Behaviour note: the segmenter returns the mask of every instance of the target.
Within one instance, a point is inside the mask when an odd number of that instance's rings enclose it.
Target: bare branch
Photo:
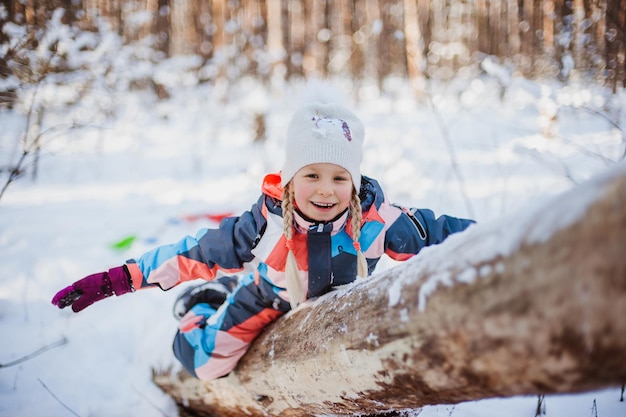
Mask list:
[[[37,379],[46,391],[60,404],[67,410],[72,414],[77,417],[81,416],[73,410],[68,406],[54,394],[40,378],[37,378]]]
[[[0,364],[0,368],[5,368],[13,366],[27,361],[35,357],[40,355],[45,352],[57,347],[65,345],[69,341],[64,337],[61,339],[53,343],[46,345],[32,353],[24,356],[18,359],[4,364]]]

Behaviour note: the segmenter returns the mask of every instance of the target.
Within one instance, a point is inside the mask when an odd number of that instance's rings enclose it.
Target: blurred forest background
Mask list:
[[[33,179],[37,177],[38,162],[44,136],[81,127],[100,124],[115,117],[122,93],[138,90],[149,92],[159,100],[171,98],[175,89],[211,85],[224,100],[234,99],[233,86],[249,78],[269,89],[294,81],[313,78],[341,79],[349,83],[357,101],[362,91],[373,88],[382,93],[398,86],[397,80],[410,87],[416,99],[428,98],[428,86],[487,75],[499,84],[502,97],[514,79],[549,80],[570,86],[592,85],[604,89],[608,97],[622,91],[626,78],[626,0],[308,0],[6,0],[0,6],[0,109],[15,109],[25,117],[23,132],[0,167],[9,177],[0,193],[30,165]],[[254,139],[263,140],[267,129],[265,110],[257,110]],[[65,126],[46,124],[45,114],[60,111],[71,116]],[[607,101],[607,118],[617,127],[620,110]],[[551,109],[546,119],[555,119],[557,110]]]
[[[64,24],[78,41],[80,31],[104,36],[105,30],[117,34],[124,45],[139,44],[150,48],[154,53],[136,58],[140,60],[158,60],[181,55],[195,57],[188,70],[196,69],[202,82],[217,79],[235,80],[250,74],[261,80],[343,76],[354,80],[373,79],[382,84],[388,76],[408,77],[418,93],[423,81],[429,79],[448,80],[465,71],[480,71],[479,65],[487,57],[512,73],[529,78],[548,77],[560,80],[586,80],[603,83],[615,91],[623,86],[626,79],[626,0],[266,0],[5,0],[0,22],[0,43],[5,44],[0,53],[0,78],[16,75],[20,83],[36,82],[51,72],[72,71],[82,63],[68,62],[66,52],[58,48],[60,40],[50,36],[52,25]],[[1,92],[5,105],[12,100],[17,86],[4,83]],[[18,42],[11,42],[10,23],[26,28]],[[27,51],[48,48],[51,55],[34,57]],[[168,94],[156,80],[135,80],[149,83],[163,94]],[[83,42],[79,47],[85,50],[98,48],[97,42]]]

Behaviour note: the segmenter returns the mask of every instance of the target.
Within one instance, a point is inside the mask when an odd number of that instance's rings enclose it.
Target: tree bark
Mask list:
[[[155,374],[155,382],[185,408],[197,416],[307,416],[316,414],[363,415],[488,398],[521,395],[582,392],[620,385],[626,382],[626,210],[626,162],[622,162],[593,180],[543,204],[535,204],[509,218],[477,225],[447,239],[444,243],[424,249],[419,255],[397,267],[333,292],[280,318],[260,335],[232,374],[216,381],[202,382],[182,372]]]

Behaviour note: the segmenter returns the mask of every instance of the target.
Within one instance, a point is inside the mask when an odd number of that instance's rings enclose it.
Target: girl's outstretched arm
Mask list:
[[[202,229],[194,236],[188,236],[175,243],[158,247],[137,258],[126,261],[126,265],[130,273],[134,288],[138,289],[153,286],[157,286],[166,291],[184,281],[198,279],[213,280],[219,270],[229,274],[235,273],[244,269],[246,263],[251,261],[254,257],[251,251],[257,243],[266,223],[265,217],[261,214],[264,195],[250,209],[239,216],[224,218],[220,223],[219,227],[214,229]]]
[[[438,217],[429,209],[409,209],[395,206],[402,212],[389,228],[387,231],[385,241],[385,251],[392,259],[399,260],[406,260],[419,252],[423,247],[440,243],[444,241],[451,234],[460,232],[476,222],[472,220],[459,218],[446,215]]]

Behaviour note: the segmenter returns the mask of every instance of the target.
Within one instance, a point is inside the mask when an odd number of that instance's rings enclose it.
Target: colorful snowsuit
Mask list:
[[[135,260],[126,261],[135,289],[154,285],[166,290],[182,282],[199,278],[210,280],[216,278],[219,269],[227,274],[240,272],[249,267],[253,271],[240,278],[238,286],[217,312],[207,304],[199,304],[193,307],[181,321],[174,343],[175,354],[189,372],[201,379],[213,379],[228,374],[247,350],[250,344],[263,328],[290,309],[289,299],[285,288],[285,267],[287,252],[284,235],[281,203],[282,189],[279,173],[265,176],[262,195],[254,205],[240,216],[222,219],[218,229],[203,229],[194,237],[187,237],[175,244],[158,247]],[[419,252],[423,247],[441,242],[450,234],[464,230],[473,221],[444,216],[436,218],[431,210],[423,209],[409,209],[390,204],[386,199],[378,183],[371,178],[362,177],[360,193],[362,203],[363,221],[359,242],[371,273],[382,255],[386,254],[396,260],[406,260]],[[347,212],[337,220],[326,224],[314,224],[295,213],[294,250],[303,287],[308,289],[307,299],[321,295],[336,286],[349,283],[356,279],[356,253],[353,246]]]

